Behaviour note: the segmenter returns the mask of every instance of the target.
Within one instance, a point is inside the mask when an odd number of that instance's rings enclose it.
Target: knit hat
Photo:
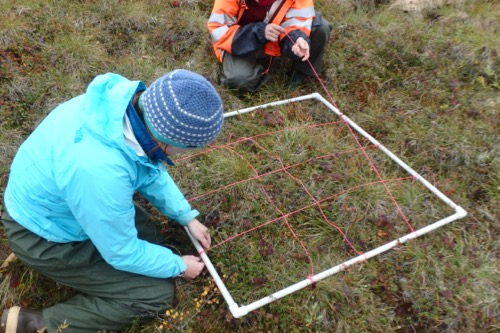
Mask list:
[[[223,120],[223,108],[221,98],[213,86],[202,76],[187,70],[175,70],[156,80],[140,97],[139,104],[144,113],[144,117],[148,128],[157,140],[176,147],[185,148],[196,148],[204,146],[213,140],[222,130]]]

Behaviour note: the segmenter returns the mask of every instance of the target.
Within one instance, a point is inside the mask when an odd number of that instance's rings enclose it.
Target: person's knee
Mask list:
[[[332,28],[330,24],[327,20],[323,19],[322,20],[319,26],[314,27],[312,32],[311,33],[311,39],[318,43],[325,44],[328,42]]]
[[[143,307],[152,310],[156,309],[158,311],[165,310],[163,309],[171,308],[173,305],[175,293],[174,287],[172,283],[168,283],[169,281],[168,279],[166,283],[162,287],[160,283],[160,285],[149,288],[150,290],[145,291],[144,295],[141,299],[136,301],[141,303]]]
[[[259,77],[256,77],[254,71],[249,70],[247,71],[240,70],[233,72],[226,72],[222,83],[227,87],[231,89],[242,89],[246,90],[251,91],[258,85]]]

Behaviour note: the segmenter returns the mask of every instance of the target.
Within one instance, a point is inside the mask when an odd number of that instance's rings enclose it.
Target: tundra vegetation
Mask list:
[[[112,72],[149,83],[171,69],[184,68],[202,74],[218,87],[227,112],[314,92],[332,96],[338,108],[468,212],[468,216],[423,236],[237,319],[233,318],[208,272],[193,281],[177,280],[176,306],[147,324],[136,323],[126,332],[400,332],[498,332],[499,240],[499,167],[498,142],[500,6],[494,0],[395,0],[315,0],[316,7],[334,26],[320,79],[309,80],[293,92],[287,89],[287,60],[275,59],[272,81],[254,95],[240,95],[219,85],[220,66],[213,55],[206,25],[212,6],[212,0],[70,1],[3,0],[0,19],[0,206],[9,173],[9,165],[18,147],[46,114],[60,103],[83,92],[87,84],[98,74]],[[178,158],[172,173],[189,198],[230,183],[278,168],[279,158],[306,158],[313,152],[344,152],[350,148],[346,128],[307,130],[299,126],[336,119],[313,103],[299,103],[230,118],[215,147],[234,143],[235,139],[273,131],[277,134],[241,142],[239,150],[223,149]],[[295,231],[311,251],[305,255],[297,238],[283,231],[282,224],[276,223],[262,231],[223,244],[209,253],[236,298],[243,303],[268,294],[308,274],[310,257],[318,271],[353,256],[352,248],[327,225],[318,211],[306,210],[294,218]],[[239,184],[206,198],[193,200],[193,204],[203,212],[201,219],[212,228],[215,241],[221,241],[234,233],[252,229],[258,221],[270,220],[276,211],[307,204],[308,194],[294,181],[278,173],[251,183]],[[401,235],[387,199],[379,188],[372,187],[336,198],[334,205],[324,207],[329,221],[350,226],[348,241],[362,252]],[[52,282],[15,260],[1,270],[0,301],[3,308],[18,304],[41,309],[71,297],[74,291]],[[373,174],[356,156],[339,153],[326,163],[300,165],[292,172],[306,182],[309,190],[322,197],[339,192],[340,186],[367,182]],[[420,227],[450,213],[421,188],[402,185],[390,188],[414,225]],[[155,220],[163,224],[173,246],[184,253],[196,253],[183,230],[147,206]],[[399,171],[377,154],[372,157],[385,177],[400,177]],[[0,259],[6,259],[10,252],[7,239],[0,227]],[[262,188],[276,205],[271,207],[263,199]]]

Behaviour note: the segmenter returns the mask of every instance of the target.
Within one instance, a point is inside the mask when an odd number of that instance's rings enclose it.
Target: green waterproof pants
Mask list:
[[[7,212],[3,213],[2,219],[12,250],[21,261],[51,279],[61,284],[78,290],[80,293],[68,300],[43,310],[43,317],[49,333],[54,333],[63,322],[70,326],[62,331],[68,333],[84,333],[100,330],[124,330],[137,318],[142,321],[152,320],[172,305],[174,294],[173,279],[157,279],[117,270],[105,262],[91,241],[64,243],[49,242],[26,229],[11,219]],[[149,221],[149,216],[144,209],[136,204],[136,226],[140,238],[156,244],[164,244],[165,240],[160,233],[158,225]]]

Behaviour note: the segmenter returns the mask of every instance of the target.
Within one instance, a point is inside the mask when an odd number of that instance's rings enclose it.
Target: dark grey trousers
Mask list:
[[[174,288],[172,279],[157,279],[117,270],[105,262],[91,241],[75,242],[62,244],[47,241],[26,229],[11,219],[5,211],[2,219],[12,250],[21,261],[54,281],[82,292],[67,301],[43,310],[43,317],[49,333],[54,333],[59,325],[65,322],[70,326],[63,333],[97,332],[95,330],[121,330],[126,328],[137,318],[149,320],[173,305]],[[159,231],[159,227],[155,223],[149,222],[149,215],[140,206],[136,205],[136,225],[140,238],[153,243],[161,244],[165,241]]]
[[[262,49],[254,53],[239,56],[225,53],[223,59],[223,75],[221,81],[222,84],[231,89],[238,89],[243,92],[255,92],[263,82],[263,78],[264,66],[260,64],[258,60],[264,56]],[[292,71],[298,71],[310,76],[314,75],[309,63],[310,62],[316,72],[320,74],[324,54],[332,28],[329,22],[320,16],[319,22],[313,22],[310,38],[310,56],[309,61],[294,61],[292,65]]]

